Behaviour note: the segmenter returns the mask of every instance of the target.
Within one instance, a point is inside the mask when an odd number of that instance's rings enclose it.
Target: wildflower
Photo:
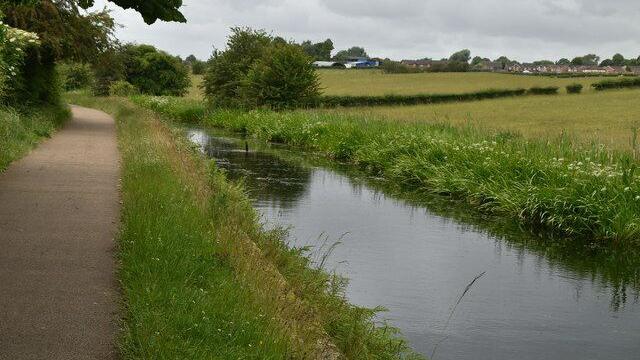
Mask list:
[[[630,187],[625,187],[624,190],[626,192],[630,191]]]

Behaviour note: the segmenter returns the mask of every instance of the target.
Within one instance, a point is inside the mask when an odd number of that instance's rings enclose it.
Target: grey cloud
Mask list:
[[[373,55],[398,59],[429,56],[436,58],[443,57],[460,48],[470,48],[475,55],[493,57],[504,55],[526,61],[542,58],[559,58],[594,52],[604,57],[620,52],[629,57],[640,55],[640,2],[628,0],[603,1],[599,0],[450,0],[446,1],[426,0],[399,0],[393,1],[371,0],[242,0],[185,0],[184,12],[188,20],[188,24],[173,24],[161,23],[147,27],[136,13],[117,9],[113,16],[127,27],[118,32],[118,36],[127,41],[147,42],[183,56],[193,53],[202,58],[208,57],[213,46],[220,48],[224,46],[229,27],[244,25],[267,30],[286,38],[300,41],[308,39],[317,41],[331,38],[339,49],[354,45],[363,46]]]

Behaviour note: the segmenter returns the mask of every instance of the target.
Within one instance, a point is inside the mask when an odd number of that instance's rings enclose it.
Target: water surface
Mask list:
[[[291,226],[290,241],[293,246],[315,246],[317,258],[339,240],[325,266],[351,279],[346,293],[352,303],[372,307],[381,305],[389,309],[382,316],[401,330],[415,350],[429,356],[436,346],[435,359],[533,359],[640,359],[640,312],[638,268],[633,266],[634,260],[617,259],[618,255],[590,256],[545,246],[522,235],[502,234],[466,221],[456,220],[418,202],[400,200],[367,181],[342,172],[293,160],[284,152],[271,149],[245,152],[243,141],[191,129],[190,138],[226,171],[231,179],[243,179],[255,206],[269,226]],[[455,305],[467,285],[483,272],[453,311]]]

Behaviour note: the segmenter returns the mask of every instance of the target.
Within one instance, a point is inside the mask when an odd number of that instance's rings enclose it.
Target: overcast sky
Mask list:
[[[399,60],[425,57],[442,58],[461,48],[469,48],[473,55],[494,58],[503,55],[522,61],[568,57],[594,52],[604,58],[619,52],[628,57],[637,57],[640,53],[640,1],[634,0],[363,0],[184,0],[183,13],[189,21],[185,24],[159,22],[150,26],[145,24],[137,13],[109,5],[117,22],[124,26],[116,35],[123,41],[152,44],[171,53],[184,56],[194,53],[200,59],[208,58],[213,48],[223,48],[231,26],[247,26],[264,29],[287,39],[320,41],[331,37],[337,50],[356,45],[364,47],[371,56],[386,57]],[[97,7],[103,7],[107,0],[97,0]]]

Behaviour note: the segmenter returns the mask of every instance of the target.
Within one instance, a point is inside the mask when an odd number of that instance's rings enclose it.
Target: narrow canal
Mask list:
[[[245,142],[196,129],[188,131],[191,140],[228,172],[229,179],[243,179],[256,208],[262,215],[267,226],[291,226],[290,243],[294,246],[314,246],[316,259],[333,248],[324,266],[350,279],[347,294],[352,303],[370,307],[383,306],[389,310],[380,315],[400,329],[416,351],[438,359],[520,359],[640,359],[640,296],[639,271],[633,260],[613,254],[593,256],[556,249],[531,240],[521,233],[506,235],[436,211],[415,201],[404,201],[386,193],[362,178],[328,168],[291,160],[274,149],[245,151]],[[474,279],[466,294],[460,297]]]

